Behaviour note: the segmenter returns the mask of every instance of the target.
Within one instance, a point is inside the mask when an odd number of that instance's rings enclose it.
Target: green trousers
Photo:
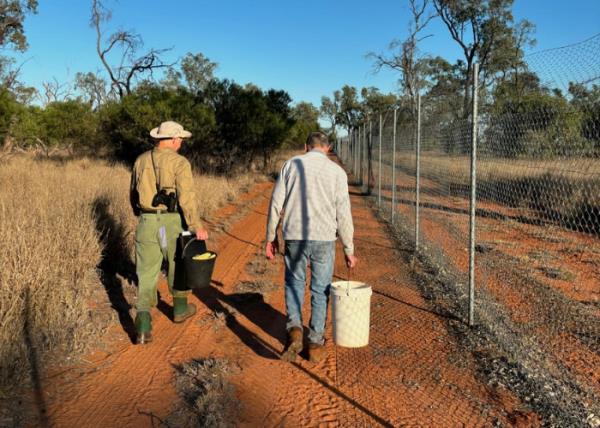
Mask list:
[[[168,264],[168,284],[171,294],[175,297],[186,297],[191,291],[182,291],[174,289],[175,277],[175,258],[178,236],[183,231],[180,215],[176,213],[166,213],[164,214],[141,214],[136,231],[136,272],[138,279],[138,297],[136,307],[137,311],[148,311],[157,305],[157,282],[159,273],[164,259]]]

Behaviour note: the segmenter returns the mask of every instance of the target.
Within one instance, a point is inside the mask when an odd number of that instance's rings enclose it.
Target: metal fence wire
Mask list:
[[[423,93],[415,107],[399,108],[370,115],[363,123],[336,142],[337,153],[364,193],[372,195],[382,214],[414,249],[416,257],[436,273],[437,284],[429,287],[436,303],[474,327],[476,344],[489,368],[488,377],[502,381],[545,418],[547,425],[566,426],[591,426],[594,415],[600,415],[600,60],[600,35],[579,44],[526,56],[526,64],[503,78],[498,78],[493,85],[473,79],[468,110],[462,102],[465,93]]]

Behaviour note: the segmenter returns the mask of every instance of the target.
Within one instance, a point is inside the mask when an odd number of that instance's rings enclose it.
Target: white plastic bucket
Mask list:
[[[369,339],[370,317],[370,299],[372,294],[372,290],[370,286],[362,282],[354,281],[339,281],[332,283],[331,288],[333,328],[333,335],[334,341],[338,346],[354,348],[361,347],[368,345]]]

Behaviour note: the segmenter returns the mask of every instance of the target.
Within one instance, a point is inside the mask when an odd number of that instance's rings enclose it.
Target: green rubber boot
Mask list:
[[[181,323],[192,316],[196,313],[196,306],[193,304],[187,302],[187,296],[183,297],[173,297],[173,319],[175,323]]]
[[[146,311],[139,311],[136,316],[135,323],[136,330],[137,334],[137,344],[146,344],[152,341],[152,337],[151,330],[152,329],[150,312]]]

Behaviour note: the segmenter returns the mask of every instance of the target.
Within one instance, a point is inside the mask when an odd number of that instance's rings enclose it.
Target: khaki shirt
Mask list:
[[[196,194],[195,196],[193,177],[190,163],[186,158],[180,155],[174,150],[167,148],[156,148],[140,155],[136,160],[132,172],[130,192],[130,198],[134,211],[144,210],[150,211],[159,209],[166,210],[167,206],[161,205],[153,207],[152,201],[157,192],[156,185],[158,181],[159,188],[175,192],[178,199],[178,204],[182,211],[189,230],[198,230],[203,228],[199,217]],[[151,153],[153,153],[156,174],[155,176]]]

